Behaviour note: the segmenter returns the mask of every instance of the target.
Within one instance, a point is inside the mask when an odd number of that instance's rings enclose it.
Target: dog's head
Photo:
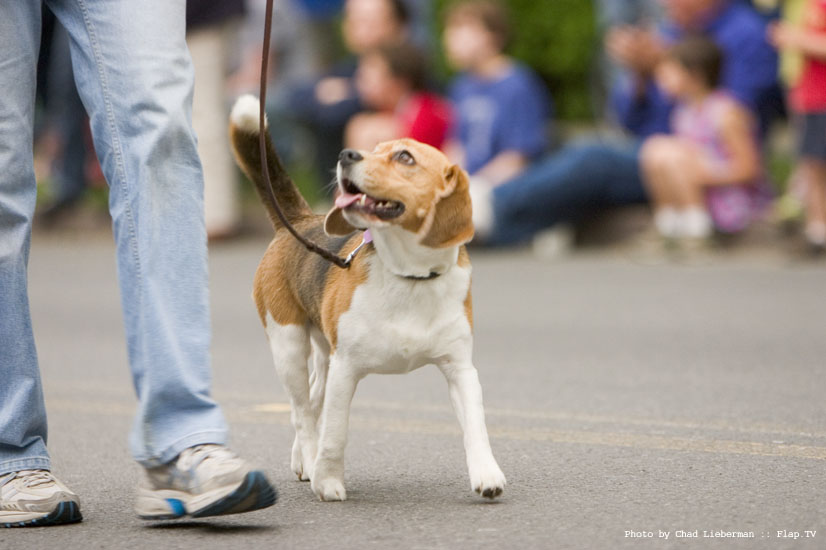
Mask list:
[[[345,150],[340,154],[337,169],[337,194],[334,208],[328,213],[325,223],[325,231],[332,235],[345,235],[359,228],[381,228],[392,224],[416,234],[421,245],[436,248],[456,246],[470,241],[473,235],[471,204],[467,174],[459,167],[450,163],[443,153],[434,148],[411,139],[402,139],[379,144],[372,152]]]

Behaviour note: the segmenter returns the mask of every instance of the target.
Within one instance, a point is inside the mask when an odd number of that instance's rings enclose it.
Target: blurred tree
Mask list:
[[[599,44],[597,36],[594,8],[592,0],[508,0],[504,2],[510,12],[514,39],[507,52],[537,71],[547,83],[553,95],[558,119],[579,120],[592,118],[592,94],[590,89],[592,68],[597,58]],[[444,25],[443,17],[445,9],[456,0],[436,0],[438,18],[436,25],[439,37]]]

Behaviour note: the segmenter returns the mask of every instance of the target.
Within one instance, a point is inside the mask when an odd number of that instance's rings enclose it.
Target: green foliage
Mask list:
[[[554,98],[558,118],[570,120],[579,120],[591,118],[591,96],[589,92],[589,76],[599,50],[592,0],[507,0],[505,4],[510,12],[514,39],[508,51],[513,56],[529,65],[541,75],[548,85]],[[436,27],[440,37],[443,27],[443,15],[446,8],[456,0],[437,0],[438,21]]]

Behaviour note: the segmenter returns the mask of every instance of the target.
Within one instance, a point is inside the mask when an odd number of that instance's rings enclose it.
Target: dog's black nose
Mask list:
[[[344,149],[339,156],[339,163],[343,166],[348,166],[356,163],[363,160],[363,156],[357,151],[353,149]]]

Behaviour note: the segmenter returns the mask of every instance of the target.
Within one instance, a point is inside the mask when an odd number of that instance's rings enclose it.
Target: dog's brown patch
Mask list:
[[[348,270],[337,270],[330,272],[321,304],[321,327],[331,347],[331,354],[335,351],[337,344],[339,318],[349,310],[353,295],[357,287],[368,280],[367,258],[373,253],[372,245],[369,245],[359,252]],[[360,238],[352,243],[356,246],[348,247],[347,253],[358,245]]]
[[[268,248],[257,270],[254,283],[254,297],[262,323],[266,323],[267,312],[279,324],[305,325],[308,321],[321,329],[333,351],[337,343],[338,318],[348,310],[356,288],[367,280],[367,258],[374,252],[371,244],[364,247],[355,258],[348,269],[340,269],[318,256],[307,252],[292,236],[285,232],[279,232]],[[322,229],[323,217],[314,216],[296,224],[296,228],[304,235],[340,255],[346,256],[362,242],[361,232],[346,238],[326,237]]]
[[[469,181],[466,173],[454,164],[446,170],[444,178],[445,186],[437,193],[436,202],[431,208],[428,216],[431,221],[420,243],[433,248],[443,248],[460,245],[471,240],[474,233],[474,229],[472,221],[472,207],[469,192]]]
[[[472,284],[469,284],[467,295],[464,302],[465,313],[471,330],[473,329],[473,314],[471,290]],[[459,251],[457,263],[458,266],[465,268],[470,266],[470,259],[466,247],[462,246]]]

